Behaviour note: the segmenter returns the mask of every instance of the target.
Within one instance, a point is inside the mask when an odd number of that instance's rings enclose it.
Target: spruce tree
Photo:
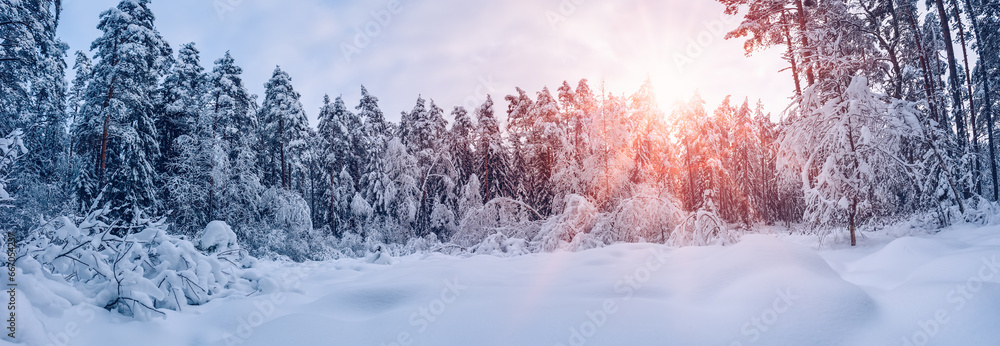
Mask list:
[[[264,150],[267,154],[264,170],[266,186],[279,186],[288,190],[302,191],[305,185],[305,166],[302,160],[302,156],[306,148],[309,128],[307,119],[300,100],[300,94],[294,90],[291,84],[291,77],[277,66],[272,77],[266,85],[266,94],[261,110],[264,132]]]
[[[75,62],[73,67],[75,74],[72,84],[69,90],[67,105],[67,112],[70,117],[70,125],[76,126],[76,120],[85,101],[87,84],[92,76],[93,70],[92,62],[85,52],[78,50],[75,54]],[[69,151],[74,153],[75,142],[71,141]],[[70,133],[74,132],[76,128],[71,128]]]
[[[178,52],[176,60],[157,93],[156,127],[158,131],[160,153],[162,154],[156,170],[167,173],[166,163],[174,159],[176,153],[172,148],[173,141],[182,134],[192,135],[197,130],[199,117],[203,108],[203,95],[205,91],[205,78],[204,69],[200,63],[199,52],[193,43],[183,44]]]
[[[159,208],[156,165],[160,153],[157,133],[154,120],[154,105],[152,96],[158,79],[169,61],[170,49],[154,26],[155,17],[148,7],[149,0],[123,0],[117,6],[102,13],[98,27],[103,33],[91,46],[95,53],[94,75],[87,87],[86,98],[77,122],[75,137],[78,144],[76,151],[82,161],[81,173],[76,182],[79,207],[82,211],[89,206],[103,189],[105,200],[129,212],[131,208]]]
[[[204,118],[213,125],[213,136],[217,142],[221,157],[218,160],[228,162],[223,166],[227,170],[216,173],[227,183],[215,186],[214,190],[217,195],[215,218],[223,220],[234,227],[238,234],[256,225],[259,219],[258,201],[263,191],[256,157],[260,140],[257,135],[259,127],[252,109],[254,105],[253,97],[246,88],[242,79],[243,70],[237,65],[230,53],[226,52],[223,57],[215,61],[212,71],[208,74],[203,112]]]
[[[24,146],[31,149],[19,161],[19,168],[4,178],[18,181],[17,185],[8,187],[10,193],[19,196],[13,211],[0,216],[0,223],[11,225],[11,229],[21,235],[37,223],[39,216],[60,213],[69,200],[66,177],[71,177],[67,151],[69,141],[67,137],[66,86],[64,73],[67,46],[55,36],[61,6],[59,1],[43,0],[4,2],[0,9],[0,37],[4,41],[0,48],[0,135],[6,135],[19,128],[23,135]]]
[[[513,189],[511,167],[509,158],[498,123],[494,114],[492,98],[488,95],[486,101],[474,112],[479,124],[478,138],[476,147],[477,163],[476,175],[480,177],[483,201],[485,203],[496,197],[511,197]]]

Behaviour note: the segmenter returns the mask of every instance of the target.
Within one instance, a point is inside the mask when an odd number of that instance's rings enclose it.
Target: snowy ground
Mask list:
[[[858,248],[830,244],[817,251],[813,237],[752,235],[735,246],[673,248],[652,244],[623,244],[580,252],[557,252],[506,258],[479,256],[465,258],[434,254],[396,258],[389,265],[370,264],[360,259],[301,264],[262,262],[263,269],[277,277],[271,293],[241,298],[224,298],[181,312],[167,311],[167,318],[140,323],[83,303],[61,310],[46,302],[19,300],[19,326],[22,340],[39,345],[579,345],[994,345],[1000,342],[1000,226],[977,227],[955,226],[934,235],[898,238],[867,237]],[[23,277],[22,289],[32,289],[32,279]]]

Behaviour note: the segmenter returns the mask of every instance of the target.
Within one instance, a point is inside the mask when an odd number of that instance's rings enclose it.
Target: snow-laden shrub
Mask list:
[[[535,240],[542,251],[552,251],[556,249],[567,249],[576,238],[578,244],[585,238],[591,238],[584,244],[592,245],[595,238],[590,233],[596,223],[599,213],[598,208],[583,196],[572,194],[564,197],[563,212],[547,219],[543,225]]]
[[[594,235],[608,244],[612,242],[655,242],[664,243],[669,237],[671,232],[680,222],[683,212],[671,198],[656,195],[649,191],[647,191],[621,201],[612,211],[602,216],[595,227]]]
[[[498,256],[518,256],[531,253],[532,252],[527,241],[520,238],[511,238],[500,232],[497,232],[485,238],[482,242],[471,247],[468,252],[475,254],[484,254]]]
[[[432,231],[431,234],[438,233],[445,235],[449,235],[454,233],[456,229],[455,222],[455,215],[451,208],[444,204],[436,202],[430,215],[429,225]]]
[[[965,221],[971,223],[979,225],[988,225],[1000,222],[1000,205],[980,196],[975,196],[969,200],[969,207],[965,216]]]
[[[671,233],[666,243],[673,246],[694,246],[717,245],[729,245],[738,242],[740,233],[738,230],[730,229],[725,221],[714,212],[704,209],[699,210],[689,213]]]
[[[234,250],[238,250],[237,237],[229,225],[222,221],[212,221],[207,225],[203,231],[199,232],[195,244],[198,249],[207,253],[212,254]]]
[[[508,198],[499,197],[491,200],[482,206],[468,211],[463,218],[456,233],[452,236],[451,241],[460,246],[469,247],[480,243],[488,237],[499,232],[510,238],[531,239],[538,231],[538,222],[541,218],[537,211],[522,202]]]
[[[113,210],[108,206],[92,211],[78,224],[65,217],[50,222],[35,231],[25,242],[18,260],[18,266],[39,269],[47,276],[64,280],[83,292],[95,305],[143,320],[163,314],[162,309],[182,310],[186,305],[201,305],[213,299],[233,295],[242,295],[255,291],[256,283],[243,277],[244,270],[256,262],[235,244],[229,242],[231,234],[220,235],[219,225],[202,233],[213,236],[200,238],[199,245],[211,244],[209,253],[202,252],[190,241],[168,233],[164,219],[154,220],[143,217],[141,212],[134,211],[135,219],[127,223],[108,219]]]
[[[251,232],[249,239],[245,239],[251,246],[254,256],[276,258],[285,257],[299,262],[314,258],[323,250],[312,245],[320,245],[315,240],[308,203],[299,195],[281,188],[271,188],[263,194],[261,203],[264,217],[264,225],[256,232]]]
[[[740,237],[740,231],[731,229],[723,218],[719,216],[710,191],[706,191],[704,198],[704,205],[697,210],[689,213],[683,218],[671,232],[665,243],[674,246],[730,245],[738,242]]]

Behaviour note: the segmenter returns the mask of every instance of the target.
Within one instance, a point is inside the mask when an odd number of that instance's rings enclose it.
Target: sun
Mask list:
[[[648,60],[636,65],[637,67],[632,70],[633,78],[629,78],[635,80],[641,85],[648,79],[652,84],[654,98],[657,103],[658,108],[666,115],[679,104],[686,102],[694,94],[694,90],[689,90],[693,84],[689,79],[682,71],[678,71],[674,65],[663,61],[652,61]]]
[[[650,73],[646,76],[652,84],[652,91],[659,110],[663,113],[664,117],[669,117],[673,109],[686,102],[693,95],[694,91],[690,90],[686,90],[690,84],[685,81],[676,74],[668,71],[659,71]]]

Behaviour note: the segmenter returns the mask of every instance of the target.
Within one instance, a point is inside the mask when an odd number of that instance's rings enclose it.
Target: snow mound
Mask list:
[[[214,254],[239,248],[237,244],[237,237],[235,233],[228,224],[223,221],[211,221],[203,231],[198,234],[196,242],[197,248],[210,254]]]

